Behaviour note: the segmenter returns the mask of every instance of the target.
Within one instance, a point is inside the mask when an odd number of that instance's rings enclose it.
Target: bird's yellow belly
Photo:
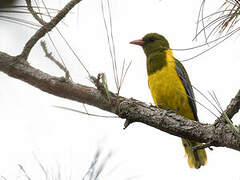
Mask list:
[[[192,110],[189,104],[187,95],[184,87],[176,71],[174,70],[175,68],[167,66],[148,76],[148,80],[149,86],[154,102],[157,107],[165,109],[170,109],[175,111],[179,114],[185,117],[190,119],[194,119],[193,115]]]

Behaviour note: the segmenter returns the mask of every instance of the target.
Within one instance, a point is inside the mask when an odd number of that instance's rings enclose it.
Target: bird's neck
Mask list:
[[[147,56],[147,71],[148,75],[150,75],[163,68],[169,65],[169,63],[174,61],[174,59],[173,54],[171,49],[166,49],[168,50],[161,51],[157,51],[153,52]]]
[[[168,49],[164,51],[166,55],[166,59],[168,62],[173,60],[171,59],[174,59],[173,54],[171,49]]]

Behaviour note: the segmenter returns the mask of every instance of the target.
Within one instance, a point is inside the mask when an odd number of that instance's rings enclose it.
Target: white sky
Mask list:
[[[124,120],[118,119],[91,117],[81,114],[54,108],[53,105],[59,105],[84,110],[81,104],[47,94],[23,82],[11,78],[0,72],[0,107],[1,111],[0,130],[0,175],[10,179],[26,179],[16,164],[21,164],[32,179],[44,179],[44,175],[33,155],[34,153],[49,170],[55,172],[59,167],[62,174],[62,179],[66,179],[71,176],[73,180],[82,178],[88,167],[98,146],[102,147],[104,154],[112,150],[113,154],[107,165],[106,170],[102,179],[122,179],[134,176],[139,180],[154,179],[172,179],[176,178],[188,180],[193,179],[227,179],[236,180],[240,178],[239,171],[239,163],[240,159],[239,152],[224,148],[216,148],[212,151],[207,150],[208,158],[208,164],[199,170],[195,170],[188,167],[180,139],[142,124],[136,123],[123,130]],[[169,41],[171,47],[180,49],[195,46],[204,42],[203,36],[199,37],[197,42],[192,40],[195,34],[197,16],[201,1],[147,0],[149,1],[130,0],[115,1],[111,0],[113,29],[117,56],[117,61],[120,66],[124,59],[128,62],[133,61],[126,78],[121,92],[121,96],[132,97],[148,103],[153,103],[148,89],[145,62],[145,56],[141,48],[129,44],[130,41],[137,39],[150,32],[157,32],[165,36]],[[64,19],[65,24],[59,24],[59,28],[88,69],[92,75],[96,75],[100,72],[106,72],[110,90],[115,91],[110,59],[102,16],[100,0],[85,0]],[[239,72],[239,35],[235,36],[204,55],[184,63],[193,85],[200,89],[204,94],[208,95],[208,91],[215,91],[224,109],[231,99],[238,92],[240,79]],[[26,27],[1,21],[0,26],[0,50],[13,55],[20,53],[25,43],[35,31]],[[91,85],[85,71],[74,57],[55,30],[51,35],[57,45],[72,76],[74,81],[82,84]],[[31,53],[29,61],[33,66],[53,75],[62,76],[63,74],[54,64],[44,57],[43,52],[38,43]],[[201,122],[213,123],[216,118],[198,104],[198,113]],[[174,51],[174,56],[180,60],[186,59],[203,50],[194,51]],[[222,2],[208,1],[205,6],[207,14],[219,8]],[[66,1],[56,1],[46,1],[48,7],[61,8]],[[112,115],[92,107],[86,106],[89,112],[99,114]],[[217,113],[196,91],[196,99]],[[234,123],[239,124],[239,114],[233,118]],[[55,53],[48,39],[44,38],[47,42],[49,49]],[[107,174],[113,167],[117,168],[111,174]]]

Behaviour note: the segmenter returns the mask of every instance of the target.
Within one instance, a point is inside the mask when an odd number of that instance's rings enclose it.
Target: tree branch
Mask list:
[[[235,97],[231,100],[230,104],[228,105],[226,110],[225,111],[227,115],[231,120],[233,116],[239,111],[240,107],[240,90],[239,90]]]
[[[55,27],[61,20],[80,0],[72,0],[48,23],[44,24],[30,39],[26,44],[20,56],[12,56],[0,51],[0,71],[12,77],[23,81],[43,91],[54,95],[60,97],[91,105],[115,114],[122,118],[126,119],[125,127],[134,122],[140,122],[148,125],[173,135],[176,136],[200,142],[207,143],[204,147],[209,145],[219,147],[226,147],[240,151],[240,135],[234,134],[230,126],[224,123],[224,116],[218,117],[219,123],[209,124],[205,124],[187,119],[173,112],[157,108],[136,100],[118,96],[110,91],[108,93],[99,79],[92,77],[91,78],[97,88],[90,87],[75,83],[68,79],[49,75],[33,67],[26,61],[31,50],[38,40]],[[240,91],[231,102],[225,111],[230,119],[237,113],[240,107]]]
[[[52,76],[33,67],[23,58],[19,56],[14,57],[0,51],[0,70],[10,76],[26,82],[31,85],[53,95],[88,104],[97,107],[101,109],[115,114],[131,123],[136,122],[140,122],[148,125],[178,137],[186,138],[191,140],[195,140],[199,142],[209,143],[210,141],[212,146],[220,147],[226,147],[240,151],[240,136],[234,134],[228,124],[221,123],[216,126],[213,124],[205,124],[183,118],[183,117],[171,111],[156,108],[134,99],[129,99],[117,96],[113,93],[109,92],[110,96],[108,97],[103,93],[101,89],[99,90],[95,88],[82,85],[63,78]],[[235,113],[239,107],[239,94],[234,98],[228,107],[230,113],[233,107]]]
[[[22,52],[19,56],[21,56],[23,58],[27,59],[30,52],[32,48],[37,42],[40,38],[41,38],[47,33],[53,29],[66,15],[75,5],[81,1],[82,0],[71,0],[54,18],[48,23],[47,23],[40,28],[29,40],[26,44]],[[30,5],[32,4],[27,4]]]
[[[38,15],[34,10],[31,3],[31,0],[25,0],[25,1],[27,5],[27,7],[29,11],[32,15],[41,25],[45,25],[46,23],[43,19],[38,16]]]
[[[234,115],[239,111],[240,107],[240,89],[234,98],[233,98],[229,104],[226,109],[221,115],[217,120],[216,118],[214,125],[217,126],[219,125],[217,124],[225,123],[226,121],[226,117],[224,116],[228,115],[226,116],[231,120]]]

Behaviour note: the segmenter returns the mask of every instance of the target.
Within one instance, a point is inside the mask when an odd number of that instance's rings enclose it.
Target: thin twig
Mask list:
[[[90,166],[84,176],[82,180],[88,179],[89,180],[97,180],[101,174],[102,174],[105,167],[112,154],[112,152],[109,152],[104,158],[100,160],[100,157],[102,153],[102,149],[99,147],[97,150],[91,163]]]
[[[221,106],[221,105],[214,91],[211,93],[209,91],[209,95],[210,94],[212,98],[215,102],[221,111],[222,112],[222,116],[226,122],[230,125],[232,129],[235,134],[238,134],[239,132],[238,128],[236,128],[232,121],[230,119],[227,114],[223,109]]]
[[[41,41],[41,43],[40,43],[42,48],[44,52],[46,57],[48,58],[53,62],[62,70],[65,72],[65,78],[68,79],[69,79],[70,75],[68,70],[67,70],[65,66],[63,66],[60,62],[56,60],[54,56],[53,57],[52,53],[48,52],[47,45],[46,47],[46,43],[45,41]]]
[[[25,170],[22,165],[18,164],[18,165],[20,169],[24,174],[25,177],[29,180],[31,180],[31,178],[30,178]]]
[[[211,102],[209,98],[207,98],[207,96],[202,93],[199,89],[194,86],[182,76],[179,74],[180,78],[191,87],[193,88],[208,101],[219,113],[220,115],[221,113],[215,105]],[[197,98],[193,97],[192,97],[188,95],[186,96],[189,98],[200,105],[208,111],[217,118],[218,118],[218,116],[206,106],[200,102],[195,99]],[[179,89],[177,89],[178,92],[184,94],[184,95],[186,94]]]
[[[48,171],[41,162],[35,153],[33,153],[33,155],[39,166],[43,172],[45,176],[45,179],[48,180],[49,178],[48,179],[49,175],[49,172]]]
[[[52,38],[51,37],[50,33],[47,33],[47,35],[56,52],[62,63],[62,65],[61,65],[63,68],[66,75],[65,74],[65,78],[73,80],[72,79],[70,75],[69,71],[67,71],[67,68],[64,62],[62,57],[59,52]],[[50,16],[49,7],[48,9],[43,1],[43,3],[44,7],[43,7],[47,12],[48,15],[51,20],[52,18],[51,14]],[[34,0],[34,1],[36,5],[36,7],[40,13],[40,11],[40,8],[36,0]],[[41,18],[42,19],[43,19],[42,15],[40,14]],[[45,20],[43,25],[46,24]]]
[[[126,71],[125,68],[125,59],[122,67],[122,72],[120,78],[120,86],[119,90],[117,94],[119,95],[119,92],[122,86],[125,79],[127,73],[131,65],[132,61],[131,60],[127,66]]]
[[[207,37],[207,41],[213,33],[218,31],[220,35],[221,34],[225,31],[226,33],[227,34],[236,24],[239,20],[240,8],[239,0],[231,1],[226,0],[222,5],[222,6],[219,8],[224,10],[217,11],[205,17],[203,15],[204,4],[205,0],[203,0],[201,5],[200,7],[197,24],[196,30],[196,34],[195,38],[200,35],[203,31],[204,35],[204,36],[206,40],[206,34],[208,34]],[[204,22],[215,16],[218,16],[206,26]],[[202,24],[202,29],[199,31],[198,31],[200,21]],[[200,17],[200,13],[202,16],[201,20],[199,19]],[[217,24],[215,23],[220,22]],[[209,31],[211,32],[206,32]]]
[[[25,9],[26,8],[27,10],[27,6],[21,5],[15,5],[13,6],[9,6],[6,8],[24,8]],[[55,11],[59,12],[61,10],[53,8],[48,8],[48,10]],[[45,7],[33,6],[32,7],[32,8],[45,9]],[[35,0],[35,2],[36,2],[36,1]],[[1,9],[1,8],[0,7],[0,9]]]
[[[14,22],[12,23],[21,25],[31,28],[35,30],[38,30],[37,27],[41,27],[41,26],[37,24],[30,21],[24,20],[19,18],[13,17],[8,16],[0,15],[0,20],[8,22]]]
[[[55,28],[59,34],[66,44],[67,46],[76,58],[87,73],[89,77],[91,76],[90,73],[87,68],[78,56],[76,52],[73,49],[66,39],[61,32],[58,27],[55,27]],[[61,60],[62,64],[66,67],[66,66],[62,57],[55,44],[50,35],[49,33],[48,36],[54,48],[58,55]],[[50,14],[46,5],[43,0],[42,1],[42,2],[48,14],[50,15]],[[51,20],[51,17],[50,18]]]
[[[62,109],[71,111],[83,114],[96,117],[107,118],[120,118],[117,116],[108,116],[100,115],[89,113],[88,113],[74,109],[66,107],[60,106],[52,106],[54,107]]]
[[[220,44],[229,38],[234,34],[240,30],[240,28],[238,28],[232,31],[233,32],[228,33],[227,37],[226,37],[219,42],[214,45],[211,47],[205,50],[198,54],[193,56],[190,58],[182,60],[180,61],[183,62],[188,61],[193,59],[207,52]]]
[[[48,23],[41,27],[28,41],[25,45],[23,50],[19,56],[24,59],[26,60],[28,57],[30,52],[33,47],[37,42],[40,38],[42,38],[45,34],[49,32],[61,21],[74,6],[82,0],[71,0],[54,18]]]
[[[1,176],[2,179],[7,180],[7,178],[3,176]]]
[[[104,24],[106,32],[108,44],[108,47],[112,63],[112,67],[114,76],[115,83],[118,90],[119,86],[118,79],[117,69],[116,71],[117,66],[114,65],[117,63],[113,62],[116,60],[114,53],[116,51],[112,49],[116,47],[111,44],[114,42],[110,40],[112,40],[109,35],[109,31],[108,26],[106,20],[105,13],[103,5],[103,0],[101,0],[101,5],[102,15],[104,22]],[[110,12],[109,11],[109,10],[108,8],[109,16],[111,16]],[[111,32],[111,28],[110,26],[110,30]],[[109,8],[109,6],[107,7]]]
[[[45,25],[46,23],[43,19],[39,17],[37,11],[36,13],[32,7],[31,2],[31,0],[25,0],[27,5],[27,7],[29,11],[32,15],[41,25]]]
[[[212,112],[214,111],[212,111],[206,106],[194,98],[188,95],[186,96],[192,100],[197,103],[204,108],[213,115],[217,118],[219,117],[214,113]],[[184,95],[186,95],[185,92],[181,91],[180,89],[176,89],[178,92]]]

